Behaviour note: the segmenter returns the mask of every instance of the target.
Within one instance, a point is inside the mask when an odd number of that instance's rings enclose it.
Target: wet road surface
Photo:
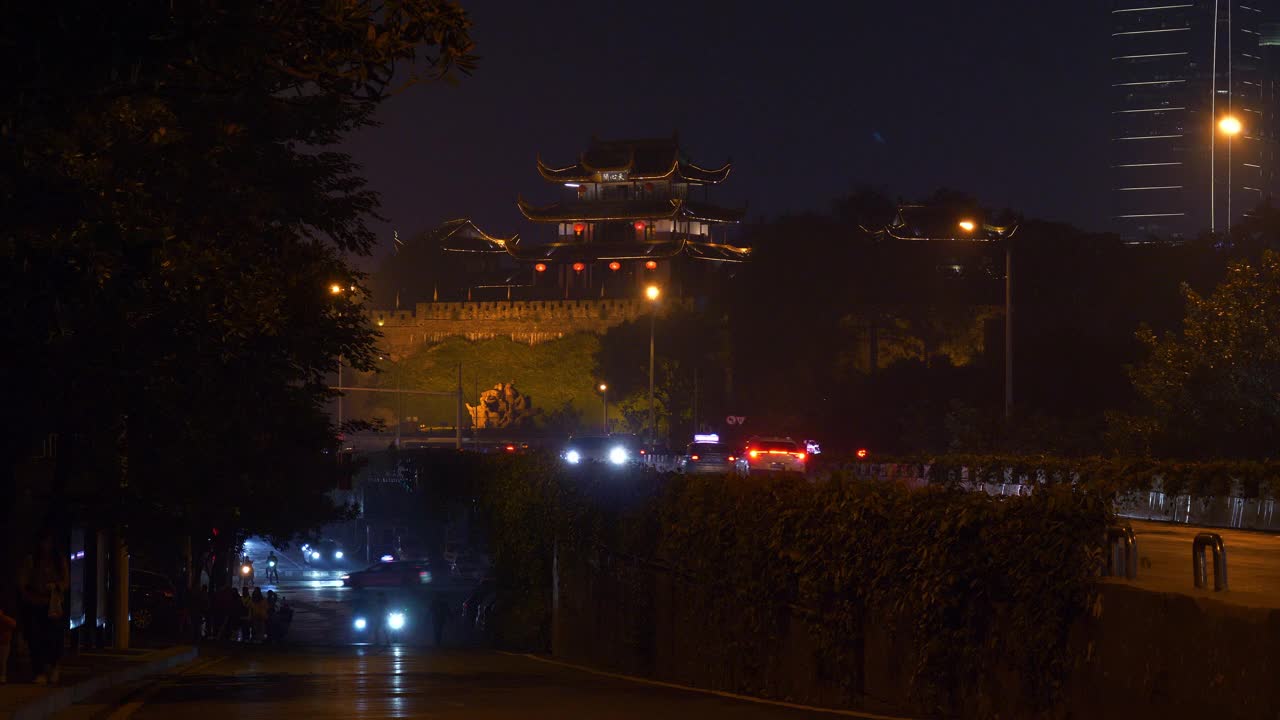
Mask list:
[[[303,648],[270,649],[238,648],[224,655],[208,654],[185,674],[173,677],[148,690],[116,714],[147,720],[220,720],[262,718],[467,718],[477,720],[516,718],[804,718],[833,716],[636,683],[540,662],[526,657],[478,650],[447,650],[395,646],[388,648]]]
[[[602,675],[522,655],[502,653],[474,646],[454,619],[447,627],[443,647],[435,647],[427,619],[412,609],[411,596],[388,594],[389,608],[399,603],[409,608],[409,624],[386,646],[373,644],[351,624],[357,608],[370,594],[341,588],[340,581],[315,579],[285,582],[275,587],[296,609],[287,643],[277,646],[212,641],[202,646],[200,659],[173,675],[147,681],[107,697],[101,696],[59,715],[62,720],[125,720],[250,720],[256,718],[439,718],[481,720],[548,718],[690,719],[697,718],[790,719],[837,717],[830,713],[770,705]],[[475,581],[445,578],[431,590],[448,593],[457,608]]]

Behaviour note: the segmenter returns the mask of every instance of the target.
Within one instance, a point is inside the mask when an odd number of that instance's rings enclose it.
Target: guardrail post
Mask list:
[[[1107,530],[1107,555],[1106,576],[1123,576],[1130,580],[1136,579],[1138,564],[1138,554],[1136,538],[1131,526],[1110,526]]]
[[[1214,574],[1214,591],[1224,591],[1228,589],[1227,572],[1227,560],[1225,548],[1222,538],[1218,533],[1200,533],[1194,538],[1192,552],[1194,585],[1197,589],[1207,587],[1208,580],[1205,547],[1211,548],[1213,554]]]

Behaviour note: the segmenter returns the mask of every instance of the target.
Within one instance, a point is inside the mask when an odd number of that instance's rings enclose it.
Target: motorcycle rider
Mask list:
[[[239,569],[239,574],[241,581],[241,585],[242,589],[247,588],[251,588],[255,585],[253,560],[247,555],[243,555]]]
[[[279,584],[278,563],[278,559],[273,549],[268,555],[267,564],[268,566],[266,578],[266,582],[272,584]]]

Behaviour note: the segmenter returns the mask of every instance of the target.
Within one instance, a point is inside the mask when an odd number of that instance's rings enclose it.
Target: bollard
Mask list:
[[[1107,557],[1106,576],[1117,576],[1122,575],[1130,580],[1136,579],[1138,563],[1138,553],[1136,539],[1131,526],[1110,526],[1107,530]]]
[[[1208,576],[1207,572],[1205,548],[1212,548],[1214,563],[1214,591],[1224,591],[1228,589],[1227,572],[1227,561],[1225,547],[1221,536],[1216,533],[1200,533],[1194,538],[1192,551],[1193,567],[1193,578],[1196,589],[1207,587]]]

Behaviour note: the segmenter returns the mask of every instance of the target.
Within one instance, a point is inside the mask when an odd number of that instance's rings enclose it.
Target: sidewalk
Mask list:
[[[55,686],[42,686],[29,683],[11,683],[0,686],[0,720],[32,720],[49,716],[106,689],[132,682],[149,675],[157,674],[194,660],[198,653],[197,648],[190,646],[176,646],[157,650],[117,650],[105,649],[81,652],[75,655],[64,654],[61,682]]]

